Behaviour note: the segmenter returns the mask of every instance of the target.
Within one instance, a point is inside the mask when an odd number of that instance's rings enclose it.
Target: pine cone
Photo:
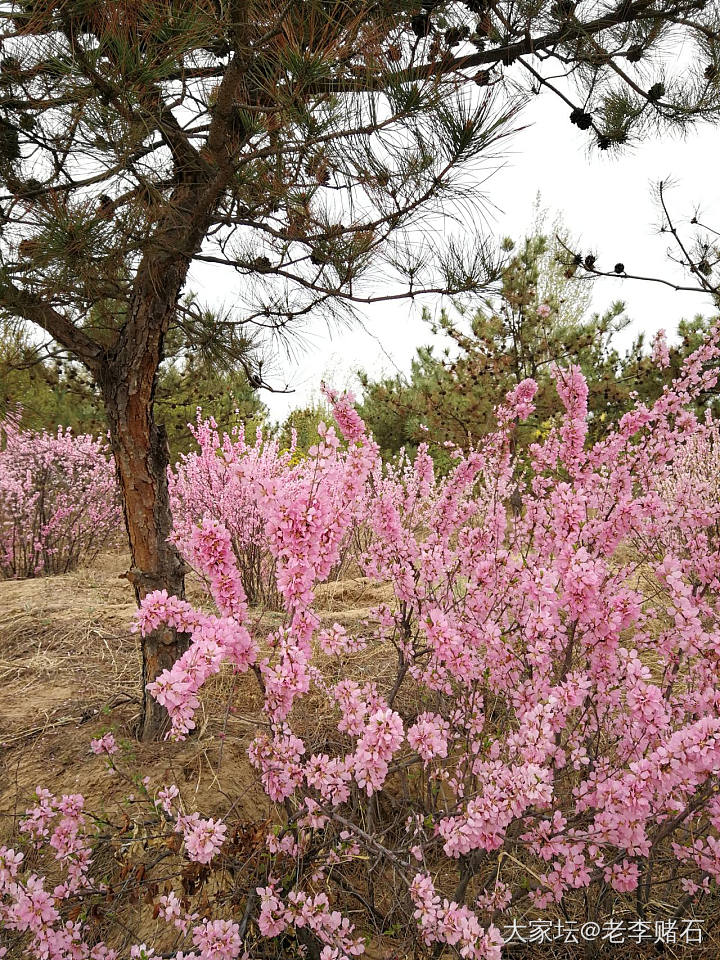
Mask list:
[[[413,33],[420,38],[427,36],[431,31],[431,24],[429,14],[425,13],[415,14],[411,19],[410,24]]]
[[[580,130],[588,130],[592,124],[592,120],[591,115],[587,113],[581,108],[574,108],[570,115],[571,123],[576,124]]]

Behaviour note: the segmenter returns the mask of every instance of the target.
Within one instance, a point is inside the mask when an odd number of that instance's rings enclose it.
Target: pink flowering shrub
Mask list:
[[[220,432],[213,417],[203,420],[199,412],[197,422],[189,427],[198,445],[197,451],[184,455],[168,475],[173,521],[173,540],[186,561],[198,571],[203,567],[198,529],[204,522],[217,522],[228,533],[245,597],[249,604],[282,610],[283,600],[276,568],[277,558],[271,546],[271,529],[261,507],[258,490],[271,490],[277,483],[285,486],[288,504],[293,501],[296,490],[300,491],[316,467],[316,447],[311,448],[309,458],[297,458],[294,437],[289,449],[282,451],[277,440],[266,438],[259,427],[252,443],[246,438],[243,424],[235,427],[230,434]],[[358,542],[358,523],[335,560],[338,565]],[[354,408],[349,406],[347,416],[358,416]],[[331,433],[332,442],[338,439]]]
[[[83,563],[92,561],[122,524],[122,513],[116,487],[115,472],[104,441],[89,435],[74,436],[69,429],[58,428],[57,434],[20,429],[18,415],[8,415],[0,424],[0,578],[23,578],[68,572]]]
[[[181,838],[182,856],[219,885],[233,883],[237,901],[220,899],[212,917],[202,913],[177,881],[158,896],[158,917],[177,929],[176,958],[310,955],[332,960],[361,956],[373,931],[399,930],[398,953],[438,955],[446,948],[470,960],[500,960],[511,923],[562,918],[601,929],[619,915],[649,929],[684,916],[711,917],[720,879],[720,501],[710,496],[691,497],[690,460],[716,429],[690,412],[696,397],[716,384],[717,330],[653,407],[637,404],[599,444],[587,445],[587,386],[578,368],[556,369],[555,380],[565,413],[520,471],[512,456],[514,428],[533,411],[534,382],[521,382],[497,412],[498,430],[471,452],[456,451],[452,474],[438,480],[425,447],[412,462],[386,470],[348,397],[330,394],[345,445],[326,427],[308,463],[251,482],[253,500],[273,561],[285,619],[262,636],[253,627],[229,531],[208,516],[187,532],[198,567],[209,581],[217,612],[209,615],[161,592],[146,597],[137,620],[143,632],[166,622],[193,635],[188,652],[150,688],[172,716],[172,736],[183,738],[193,729],[204,683],[223,666],[256,677],[263,704],[248,756],[278,815],[250,854],[227,818],[183,812],[172,786],[157,796],[168,829]],[[358,522],[373,531],[362,565],[366,577],[391,586],[394,600],[378,607],[359,635],[321,622],[314,596]],[[12,860],[1,910],[27,936],[33,955],[61,959],[37,937],[60,936],[62,905],[57,897],[23,908],[39,882]],[[395,668],[362,681],[352,675],[356,651]],[[323,704],[324,728],[308,726],[304,698]],[[42,809],[30,813],[31,830],[50,829]],[[632,955],[655,955],[654,940],[647,936]],[[153,949],[137,943],[135,957]]]
[[[231,434],[221,433],[214,418],[202,419],[198,412],[197,423],[189,427],[199,449],[181,456],[180,460],[168,474],[173,523],[173,540],[183,556],[191,565],[196,563],[194,537],[198,523],[206,519],[213,519],[221,523],[229,535],[245,594],[249,601],[277,609],[279,601],[275,577],[275,560],[270,551],[262,519],[255,500],[253,482],[269,483],[280,478],[292,462],[293,450],[282,452],[276,440],[265,440],[259,427],[253,443],[246,439],[244,425],[234,427]]]
[[[670,507],[676,506],[680,509],[684,509],[689,501],[693,502],[695,509],[705,508],[710,509],[720,500],[720,424],[708,417],[707,422],[699,423],[694,432],[677,452],[672,462],[664,472],[657,488]]]

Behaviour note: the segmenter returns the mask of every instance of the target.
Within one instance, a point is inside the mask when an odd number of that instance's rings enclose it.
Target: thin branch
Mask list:
[[[707,287],[696,287],[677,284],[662,278],[650,276],[633,274],[624,270],[619,273],[615,271],[603,271],[593,266],[588,266],[582,261],[576,265],[590,275],[600,277],[611,277],[616,279],[631,280],[636,280],[660,284],[668,287],[677,292],[708,293]],[[574,259],[579,256],[565,244],[560,236],[556,235],[556,239],[560,244]]]
[[[104,349],[82,330],[52,306],[34,293],[24,290],[17,286],[8,277],[0,280],[2,294],[2,310],[36,324],[45,330],[61,345],[72,352],[94,373],[99,372],[104,354]]]

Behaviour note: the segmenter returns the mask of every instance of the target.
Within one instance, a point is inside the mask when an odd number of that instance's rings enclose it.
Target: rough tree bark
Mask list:
[[[169,454],[166,432],[154,419],[154,396],[165,334],[172,319],[187,270],[183,263],[169,263],[159,258],[139,280],[126,322],[114,348],[105,355],[99,378],[121,494],[131,556],[131,567],[125,575],[132,585],[138,602],[154,590],[165,589],[171,595],[184,597],[184,563],[177,550],[168,540],[172,527],[167,474]],[[172,665],[188,647],[188,637],[165,626],[142,638],[142,708],[138,732],[143,741],[162,738],[169,725],[167,711],[147,692],[147,684]]]
[[[172,595],[184,598],[184,563],[174,546],[167,541],[172,525],[167,478],[168,448],[165,430],[154,422],[152,403],[146,404],[138,394],[129,394],[124,380],[112,378],[104,385],[103,396],[122,499],[132,565],[125,575],[132,585],[138,602],[154,590],[165,589]],[[168,727],[168,713],[148,693],[147,684],[172,665],[188,646],[188,637],[169,628],[162,628],[141,639],[142,665],[142,709],[137,733],[144,740],[161,739]]]

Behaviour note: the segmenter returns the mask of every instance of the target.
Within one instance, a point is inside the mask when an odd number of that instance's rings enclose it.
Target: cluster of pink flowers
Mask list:
[[[491,924],[487,929],[481,927],[473,911],[467,907],[440,897],[436,892],[432,879],[426,874],[416,874],[410,886],[410,896],[416,908],[414,914],[420,928],[422,937],[426,944],[439,943],[457,947],[460,955],[468,960],[500,960],[503,941],[499,930]]]
[[[91,562],[115,534],[122,523],[122,514],[116,483],[114,466],[103,441],[88,435],[74,436],[70,429],[59,428],[56,434],[21,429],[19,412],[7,416],[0,423],[0,578],[24,578],[47,574],[65,573],[76,568],[79,562]]]
[[[199,949],[199,957],[215,960],[234,960],[241,955],[242,947],[242,942],[239,932],[239,925],[235,922],[220,919],[218,920],[206,920],[193,929],[192,938],[194,945]]]
[[[292,891],[284,901],[276,881],[271,878],[269,885],[258,890],[261,905],[258,923],[261,933],[268,937],[277,937],[289,927],[297,929],[309,928],[323,945],[320,955],[322,960],[348,960],[363,953],[365,948],[362,940],[353,938],[354,927],[340,912],[333,910],[325,893],[310,895],[301,891]]]
[[[349,798],[353,767],[353,758],[331,758],[326,754],[312,756],[308,761],[304,775],[308,785],[317,789],[323,799],[335,806],[345,803]]]
[[[252,764],[261,771],[261,779],[266,792],[273,801],[280,802],[293,794],[303,778],[303,770],[301,759],[306,750],[303,742],[285,727],[277,731],[272,738],[264,734],[258,735],[251,744],[249,754]]]
[[[410,746],[417,751],[426,763],[436,758],[443,758],[447,757],[450,728],[449,723],[440,716],[425,711],[419,716],[414,724],[408,730],[407,739]]]
[[[317,639],[322,650],[329,655],[358,652],[367,646],[366,640],[362,637],[352,635],[347,632],[346,628],[336,622],[330,630],[322,630],[317,634]]]
[[[653,345],[652,356],[655,363],[662,368],[667,368],[670,364],[670,358],[665,329],[662,329],[658,331],[653,340]]]
[[[175,737],[190,731],[205,681],[225,663],[243,672],[253,667],[264,706],[248,753],[269,800],[282,805],[283,832],[270,831],[262,853],[271,862],[249,908],[258,937],[313,934],[325,960],[345,960],[362,952],[362,942],[339,908],[351,879],[335,884],[335,865],[362,855],[397,883],[397,911],[410,898],[416,933],[427,945],[448,945],[471,960],[499,960],[503,940],[493,920],[497,911],[584,911],[590,887],[607,885],[632,908],[651,913],[674,896],[664,880],[672,871],[679,894],[671,907],[720,883],[720,694],[717,683],[720,630],[720,501],[700,469],[699,498],[691,497],[695,450],[715,450],[717,425],[692,413],[696,400],[716,383],[720,333],[717,329],[653,406],[636,405],[599,444],[588,445],[587,384],[575,366],[554,371],[564,412],[520,469],[513,458],[513,430],[532,411],[535,383],[521,382],[498,412],[499,429],[470,452],[455,451],[455,467],[438,479],[426,446],[414,458],[386,468],[348,398],[332,395],[339,428],[321,426],[318,443],[306,459],[261,476],[254,466],[259,447],[236,453],[229,469],[255,513],[286,617],[263,638],[251,636],[248,603],[230,532],[220,516],[201,516],[185,531],[183,548],[206,579],[218,612],[210,615],[162,592],[146,597],[137,622],[144,631],[166,622],[193,635],[189,651],[150,688],[170,713]],[[395,594],[356,629],[324,625],[314,595],[359,527],[367,546],[360,560],[362,574]],[[228,920],[201,920],[164,892],[161,914],[185,933],[194,951],[239,957],[247,937]],[[210,866],[222,861],[225,823],[175,812],[177,796],[168,791],[160,802],[183,834],[187,857]],[[351,663],[356,642],[372,653],[379,667],[373,679],[337,677],[338,653]],[[30,818],[32,835],[46,838],[53,802],[41,802]],[[310,727],[301,707],[312,694],[333,730]],[[400,807],[399,818],[388,829],[382,811]]]
[[[100,738],[91,740],[90,746],[93,753],[97,755],[105,755],[110,756],[117,752],[118,748],[113,733],[106,733]]]
[[[247,615],[247,603],[227,532],[214,520],[205,518],[191,536],[193,556],[200,570],[210,578],[212,594],[221,616],[199,614],[188,602],[167,595],[166,591],[154,591],[145,598],[137,622],[137,628],[144,634],[164,623],[191,634],[193,643],[171,669],[163,672],[149,687],[153,695],[170,713],[173,723],[172,731],[176,738],[183,738],[194,726],[193,716],[199,704],[198,691],[210,676],[217,673],[225,661],[231,663],[235,672],[246,672],[257,659],[257,646],[243,622]]]
[[[334,417],[344,437],[350,442],[362,441],[365,436],[365,425],[354,406],[355,398],[351,392],[340,393],[323,384],[322,392],[332,405]]]
[[[48,888],[48,880],[34,872],[22,875],[25,857],[20,853],[0,845],[0,929],[24,938],[28,953],[33,957],[60,960],[71,957],[81,960],[116,960],[116,952],[101,942],[91,947],[86,943],[82,923],[62,919],[63,905],[73,897],[99,887],[89,877],[92,854],[92,844],[84,809],[84,799],[78,795],[68,795],[57,798],[45,789],[37,788],[38,802],[20,823],[20,831],[27,835],[36,850],[46,849],[50,851],[61,873],[61,881]]]
[[[265,438],[259,428],[253,442],[247,440],[243,424],[235,427],[230,434],[220,432],[213,417],[203,420],[198,410],[197,423],[189,427],[198,446],[198,451],[183,455],[168,476],[173,522],[173,540],[187,561],[193,565],[196,560],[193,540],[197,526],[203,519],[219,520],[229,536],[245,594],[251,603],[261,602],[275,608],[279,602],[274,572],[274,560],[270,551],[263,519],[249,478],[267,485],[284,475],[293,461],[294,445],[282,452],[277,441]]]
[[[227,829],[225,824],[212,818],[204,820],[196,813],[188,815],[178,815],[176,829],[183,834],[188,858],[192,861],[205,864],[210,862],[219,852],[226,837]]]
[[[381,788],[387,778],[390,760],[404,740],[403,724],[400,715],[388,708],[377,710],[370,715],[364,725],[363,733],[358,742],[353,758],[354,775],[359,787],[365,790],[369,796]]]

